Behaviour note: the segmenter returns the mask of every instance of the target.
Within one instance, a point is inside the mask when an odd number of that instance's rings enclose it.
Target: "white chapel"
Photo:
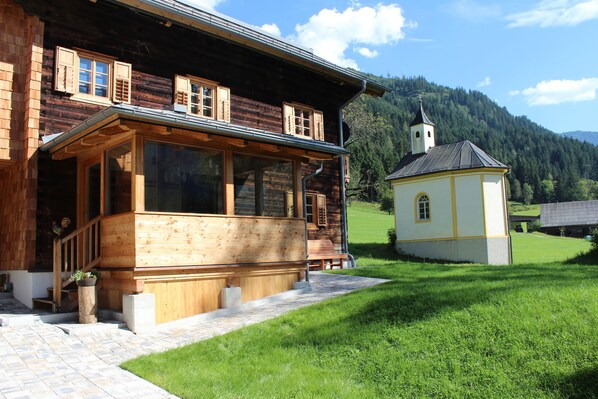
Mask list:
[[[453,261],[460,261],[490,264],[510,264],[512,260],[510,242],[505,185],[506,174],[510,168],[489,155],[468,140],[436,147],[435,142],[435,126],[425,113],[420,99],[420,106],[416,116],[410,126],[411,151],[404,156],[386,179],[391,182],[394,195],[395,221],[397,239],[395,247],[397,251],[423,258]]]

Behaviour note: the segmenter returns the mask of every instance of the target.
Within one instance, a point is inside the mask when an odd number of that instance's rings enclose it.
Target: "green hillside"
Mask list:
[[[409,126],[418,107],[418,95],[422,96],[426,113],[436,125],[436,145],[469,140],[497,159],[511,167],[509,192],[512,200],[536,203],[559,201],[598,199],[598,147],[556,134],[536,124],[524,116],[517,117],[510,114],[507,109],[498,105],[481,92],[447,87],[428,82],[422,77],[412,78],[375,78],[392,90],[381,98],[363,97],[346,108],[345,120],[351,128],[351,135],[347,145],[352,152],[350,195],[370,201],[380,202],[389,195],[390,190],[384,179],[404,154],[409,151]]]

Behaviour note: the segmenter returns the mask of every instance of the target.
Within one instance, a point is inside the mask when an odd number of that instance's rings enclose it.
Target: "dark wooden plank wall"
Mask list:
[[[28,13],[39,15],[45,24],[40,135],[64,132],[104,107],[71,100],[69,96],[53,91],[54,57],[55,47],[79,48],[111,56],[132,64],[132,105],[161,109],[172,104],[174,74],[188,74],[215,81],[231,89],[231,123],[282,133],[282,103],[286,101],[304,103],[324,112],[326,141],[338,144],[338,108],[360,88],[349,85],[341,85],[327,78],[289,63],[206,34],[175,25],[169,28],[162,26],[155,19],[104,1],[95,3],[82,0],[29,1],[19,0]],[[325,162],[325,171],[309,182],[307,189],[325,193],[328,199],[328,228],[310,233],[310,238],[329,238],[338,243],[340,239],[339,162],[335,160]],[[47,173],[40,184],[50,188],[64,180],[60,173]],[[41,197],[38,206],[45,210],[50,205]],[[313,163],[304,167],[306,174],[319,166]],[[68,210],[64,207],[51,213],[67,214]],[[38,228],[45,228],[47,219],[38,221]]]

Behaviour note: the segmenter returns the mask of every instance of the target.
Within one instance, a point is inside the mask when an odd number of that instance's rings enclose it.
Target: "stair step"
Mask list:
[[[37,309],[53,311],[53,305],[54,307],[53,301],[49,298],[33,298],[33,309]]]
[[[62,290],[61,288],[61,293],[62,297],[72,296],[76,297],[78,294],[78,289],[74,288],[75,289],[69,289],[63,288]],[[49,288],[47,289],[49,297],[53,297],[54,288]]]

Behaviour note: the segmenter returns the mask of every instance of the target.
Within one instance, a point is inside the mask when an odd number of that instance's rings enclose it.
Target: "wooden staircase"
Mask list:
[[[101,262],[100,229],[101,216],[98,216],[80,228],[63,238],[54,239],[53,256],[53,287],[48,288],[48,298],[33,298],[34,308],[51,310],[53,312],[67,312],[72,311],[78,307],[77,285],[70,281],[70,276],[77,270],[90,271]]]
[[[59,311],[62,312],[70,312],[78,309],[78,289],[75,282],[74,282],[61,290],[61,303]],[[36,309],[45,310],[54,312],[54,288],[52,287],[47,288],[48,296],[44,298],[33,298],[33,308]]]

